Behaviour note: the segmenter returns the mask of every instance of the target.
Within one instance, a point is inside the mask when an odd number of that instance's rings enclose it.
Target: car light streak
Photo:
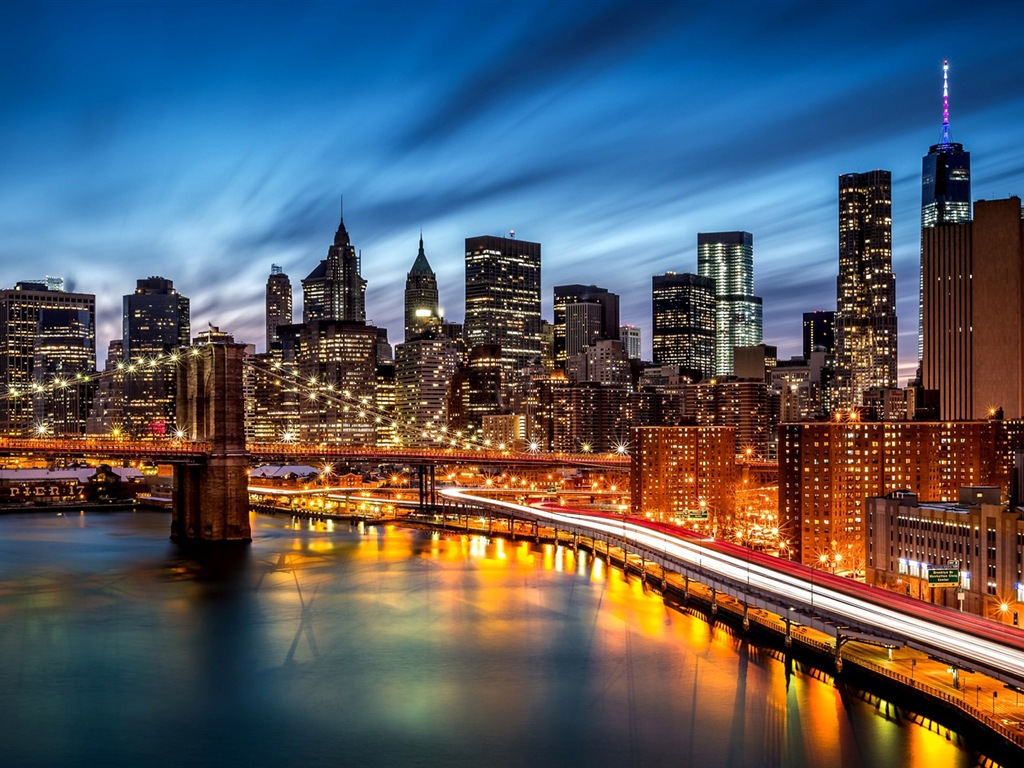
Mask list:
[[[580,511],[528,506],[473,495],[471,490],[445,488],[440,492],[447,497],[512,513],[517,517],[530,518],[549,526],[575,527],[612,540],[622,540],[662,556],[667,560],[687,565],[773,596],[781,602],[811,608],[811,612],[839,616],[852,623],[912,641],[918,646],[930,646],[937,652],[953,655],[967,665],[980,664],[1024,682],[1024,639],[1001,625],[963,614],[935,610],[934,606],[904,599],[858,584],[849,588],[872,593],[868,599],[814,581],[812,570],[810,580],[786,571],[806,568],[781,561],[777,567],[751,561],[749,555],[739,556],[720,551],[711,541],[690,540],[659,530],[656,523],[646,524],[624,518],[616,519]]]

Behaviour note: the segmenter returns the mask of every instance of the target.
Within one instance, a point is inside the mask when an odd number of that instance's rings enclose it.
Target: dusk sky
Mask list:
[[[338,222],[339,195],[345,195],[345,220],[368,280],[367,319],[388,329],[392,344],[402,341],[402,292],[421,229],[447,318],[463,320],[465,237],[509,232],[542,243],[543,307],[549,320],[554,285],[590,282],[622,294],[622,321],[643,327],[645,358],[650,356],[651,275],[696,270],[696,233],[745,229],[754,235],[755,292],[764,298],[764,337],[785,357],[800,353],[800,312],[836,308],[838,174],[884,168],[894,173],[894,254],[900,327],[901,384],[916,366],[921,156],[940,139],[942,60],[950,59],[951,137],[971,152],[974,199],[1024,194],[1024,3],[862,2],[663,3],[657,2],[89,3],[4,3],[0,10],[0,287],[49,275],[66,277],[69,289],[97,294],[99,357],[120,333],[121,299],[145,275],[163,275],[192,300],[193,332],[212,323],[264,349],[264,283],[274,262],[291,277],[301,320],[300,282],[325,256]]]

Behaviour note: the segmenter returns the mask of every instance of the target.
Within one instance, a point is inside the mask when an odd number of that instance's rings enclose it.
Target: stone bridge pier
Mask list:
[[[190,440],[207,442],[212,447],[204,462],[175,465],[173,509],[171,539],[181,542],[251,542],[248,495],[248,455],[246,451],[244,426],[243,375],[244,344],[216,343],[199,347],[183,356],[178,372],[176,414],[178,428],[184,430]]]

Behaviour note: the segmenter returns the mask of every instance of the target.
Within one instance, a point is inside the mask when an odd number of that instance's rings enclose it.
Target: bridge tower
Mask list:
[[[176,411],[177,423],[190,440],[208,442],[211,447],[205,462],[175,465],[175,488],[171,539],[183,542],[251,542],[247,485],[248,456],[245,444],[243,386],[243,367],[244,345],[232,343],[211,343],[193,349],[183,356],[178,375]]]

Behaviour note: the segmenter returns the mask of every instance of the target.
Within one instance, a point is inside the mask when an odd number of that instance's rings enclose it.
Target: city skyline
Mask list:
[[[1011,4],[984,3],[950,17],[943,3],[872,5],[852,20],[838,8],[796,3],[723,9],[618,4],[500,7],[433,4],[408,17],[367,5],[311,5],[296,10],[282,5],[181,7],[163,4],[9,5],[4,7],[5,129],[2,135],[5,255],[1,284],[63,275],[70,289],[97,294],[97,348],[119,336],[120,302],[139,278],[161,273],[190,298],[196,327],[211,323],[261,347],[265,283],[271,264],[280,264],[295,285],[323,258],[338,220],[338,194],[346,194],[345,217],[367,281],[367,319],[402,338],[402,287],[422,228],[446,316],[462,322],[464,238],[515,231],[544,246],[542,312],[549,321],[555,284],[605,284],[622,296],[621,322],[644,328],[644,357],[650,359],[650,277],[669,271],[695,272],[698,231],[749,230],[758,241],[754,293],[764,297],[764,339],[785,357],[799,354],[802,312],[834,309],[837,255],[835,183],[838,175],[884,168],[893,172],[893,263],[897,281],[901,385],[916,367],[918,265],[920,256],[920,157],[942,138],[942,60],[950,60],[950,139],[971,147],[975,200],[1021,194],[1024,168],[1016,149],[1024,108],[1014,34],[1024,13]],[[627,264],[610,279],[593,265]],[[401,41],[381,56],[384,38]]]

